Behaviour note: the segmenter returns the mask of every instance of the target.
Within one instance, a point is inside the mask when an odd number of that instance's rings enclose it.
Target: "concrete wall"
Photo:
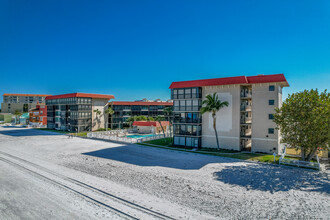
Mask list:
[[[217,113],[217,128],[220,146],[220,148],[236,150],[240,150],[240,141],[239,137],[240,133],[240,85],[226,85],[224,86],[208,86],[202,88],[203,100],[205,100],[206,95],[216,92],[220,100],[229,102],[229,106],[222,109]],[[206,112],[202,117],[203,122],[202,125],[202,147],[213,148],[217,148],[215,133],[213,127],[213,122],[212,115]]]
[[[105,112],[108,101],[108,99],[94,99],[93,97],[92,102],[92,131],[95,131],[99,129],[100,128],[106,128],[105,121],[105,116],[104,112]],[[99,115],[97,115],[96,112],[93,111],[97,109],[102,113]]]
[[[136,126],[137,132],[143,134],[148,134],[155,133],[156,131],[155,127],[149,126]]]
[[[275,112],[274,108],[282,105],[282,96],[280,95],[282,91],[281,87],[275,83],[265,84],[253,84],[252,87],[252,145],[251,152],[258,152],[271,153],[275,152],[278,153],[280,149],[279,141],[279,132],[276,128],[276,124],[269,118],[269,114],[274,114]],[[268,128],[275,128],[274,134],[268,134]],[[269,91],[269,85],[275,85],[275,91]],[[272,98],[276,103],[273,105],[269,105],[269,102]]]

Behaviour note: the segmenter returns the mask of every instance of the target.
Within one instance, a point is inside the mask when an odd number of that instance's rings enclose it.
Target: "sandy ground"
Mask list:
[[[21,170],[15,169],[6,163],[0,161],[0,219],[90,219],[97,218],[120,219],[120,217],[110,212],[88,202],[84,200],[80,200],[74,193],[70,193],[37,178],[31,178],[23,172]]]
[[[19,128],[0,128],[0,150],[25,159],[70,176],[144,206],[176,218],[189,219],[209,219],[213,218],[222,219],[330,219],[330,189],[329,172],[319,172],[303,169],[245,162],[234,159],[167,150],[137,145],[126,145],[78,138],[69,139],[64,136],[48,132]],[[78,211],[68,206],[66,212],[76,214]],[[2,192],[0,199],[4,196]]]

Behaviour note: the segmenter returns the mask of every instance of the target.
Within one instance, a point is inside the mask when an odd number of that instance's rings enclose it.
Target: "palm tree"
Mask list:
[[[96,114],[98,124],[98,128],[100,128],[100,118],[99,120],[98,115],[101,115],[102,112],[98,109],[95,109],[94,111]]]
[[[19,119],[22,114],[23,113],[18,110],[15,110],[15,113],[14,113],[16,120],[16,124],[18,124]]]
[[[156,116],[155,121],[158,121],[160,125],[163,132],[164,138],[165,141],[165,132],[161,122],[165,120],[164,119],[162,116]]]
[[[169,107],[164,108],[164,115],[166,115],[169,122],[170,137],[172,137],[172,130],[171,126],[173,123],[172,124],[173,114],[173,108],[169,106]]]
[[[106,116],[107,116],[106,119],[106,132],[108,129],[108,124],[109,114],[111,117],[111,131],[113,127],[112,125],[113,117],[111,116],[115,113],[114,110],[110,107],[109,106],[105,112]]]
[[[135,120],[135,116],[130,116],[132,117],[127,118],[124,123],[128,123],[130,128],[131,126],[132,128],[132,125]]]
[[[209,94],[206,97],[206,101],[205,99],[202,103],[202,105],[206,105],[201,108],[200,113],[203,114],[207,112],[211,113],[213,118],[213,127],[215,132],[217,145],[218,150],[220,150],[218,135],[216,127],[216,113],[222,108],[226,106],[226,108],[229,104],[227,101],[221,102],[221,100],[219,100],[218,96],[215,92],[213,95]]]

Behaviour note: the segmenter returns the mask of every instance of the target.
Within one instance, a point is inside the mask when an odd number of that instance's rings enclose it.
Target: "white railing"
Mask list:
[[[279,164],[283,164],[288,165],[300,167],[309,168],[321,170],[321,168],[318,156],[316,156],[317,162],[311,162],[298,160],[292,159],[283,158],[285,157],[285,153],[284,155],[283,153],[279,159]]]
[[[29,128],[47,128],[47,125],[37,124],[39,125],[33,125],[29,124],[28,127]]]
[[[127,134],[130,133],[126,130],[115,130],[113,131],[109,131],[91,132],[87,133],[87,138],[93,138],[105,140],[115,141],[119,142],[132,143],[141,143],[146,141],[164,138],[164,134],[156,134],[151,136],[147,136],[138,138],[133,138],[127,137]],[[170,137],[170,134],[166,133],[165,132],[165,137]]]

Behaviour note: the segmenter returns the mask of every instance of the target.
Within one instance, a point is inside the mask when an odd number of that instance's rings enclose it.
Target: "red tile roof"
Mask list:
[[[133,126],[147,126],[160,127],[160,123],[157,121],[135,121],[134,123],[133,121]],[[169,125],[169,121],[161,121],[162,126],[167,126]]]
[[[10,94],[6,93],[2,95],[5,96],[38,96],[42,97],[51,96],[51,95],[35,94]]]
[[[263,75],[251,76],[247,77],[248,82],[249,84],[262,83],[268,83],[279,82],[283,82],[289,86],[289,85],[284,75],[285,74],[276,74],[272,75]]]
[[[114,99],[114,96],[112,95],[93,94],[85,93],[70,93],[68,94],[58,95],[46,97],[46,100],[56,99],[63,98],[81,97],[86,98],[95,98],[106,99],[111,100],[109,99]]]
[[[114,101],[109,104],[116,105],[134,105],[151,106],[173,106],[173,102],[150,102],[134,101]]]
[[[196,80],[188,81],[172,82],[172,83],[169,88],[171,89],[178,88],[200,87],[207,86],[225,85],[240,84],[247,84],[264,83],[283,82],[285,87],[286,86],[290,86],[289,85],[286,79],[283,74],[276,74],[272,75],[268,75],[248,76],[249,77],[244,76],[232,77],[220,78],[210,79]]]

